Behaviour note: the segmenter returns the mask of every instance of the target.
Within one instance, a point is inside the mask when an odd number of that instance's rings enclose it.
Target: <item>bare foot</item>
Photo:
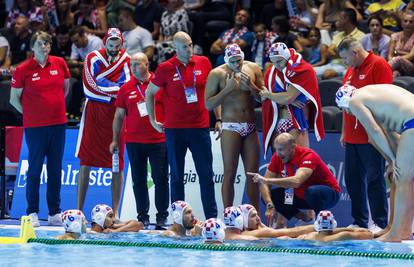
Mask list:
[[[392,231],[390,231],[385,234],[376,239],[376,240],[384,242],[400,242],[403,240],[412,240],[412,236],[411,234],[404,236],[399,235],[391,232]]]

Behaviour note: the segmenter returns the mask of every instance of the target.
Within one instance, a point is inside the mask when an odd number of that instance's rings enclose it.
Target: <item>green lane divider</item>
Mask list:
[[[315,249],[297,248],[264,247],[240,246],[221,244],[185,244],[181,243],[177,244],[173,243],[161,243],[139,242],[105,241],[107,240],[60,240],[52,239],[30,238],[27,243],[39,243],[51,245],[68,244],[94,245],[107,246],[134,247],[146,247],[171,248],[218,251],[250,251],[259,252],[282,253],[310,254],[315,255],[347,256],[372,258],[387,259],[414,260],[414,254],[408,253],[373,252],[369,252],[347,251]]]

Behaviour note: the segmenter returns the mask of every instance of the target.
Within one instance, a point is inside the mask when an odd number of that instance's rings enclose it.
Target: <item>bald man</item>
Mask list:
[[[177,32],[173,38],[173,44],[177,55],[160,64],[157,69],[154,78],[149,84],[146,96],[146,104],[151,124],[160,133],[165,131],[171,179],[171,201],[185,200],[184,185],[184,167],[187,148],[191,151],[200,184],[201,197],[205,218],[217,218],[217,212],[213,176],[211,142],[209,128],[209,115],[204,103],[204,96],[207,77],[212,68],[208,59],[203,56],[193,55],[193,44],[189,35],[184,32]],[[164,109],[166,110],[164,123],[160,122],[154,115],[154,95],[162,87],[164,91]]]
[[[388,162],[388,168],[386,173],[391,182],[391,205],[390,220],[383,234],[379,239],[383,241],[389,241],[398,242],[402,240],[412,240],[412,227],[414,212],[414,185],[413,181],[414,175],[414,158],[413,154],[414,148],[414,95],[403,88],[390,84],[378,84],[365,86],[356,90],[354,86],[346,85],[342,86],[338,91],[336,95],[336,101],[339,107],[356,117],[359,122],[363,125],[369,138],[369,142],[375,146]]]
[[[165,135],[155,130],[151,125],[145,103],[145,96],[148,85],[155,75],[147,70],[149,65],[147,56],[143,53],[136,53],[131,58],[130,63],[130,67],[132,74],[131,80],[123,85],[120,89],[115,103],[116,107],[113,123],[113,139],[109,149],[111,153],[119,149],[119,141],[120,133],[125,118],[125,137],[128,156],[130,160],[134,193],[135,197],[138,220],[146,226],[150,223],[149,213],[149,197],[147,185],[148,170],[147,165],[148,159],[151,166],[151,173],[155,186],[155,205],[157,209],[156,220],[156,228],[161,229],[165,226],[168,215],[169,195],[168,170],[166,146],[165,141]],[[162,102],[162,90],[155,95],[155,116],[158,121],[163,121],[164,113]]]
[[[254,181],[260,183],[261,195],[267,206],[272,206],[289,221],[293,216],[306,222],[313,219],[306,214],[300,211],[300,209],[313,209],[317,215],[322,210],[329,209],[335,206],[339,200],[340,196],[340,188],[334,176],[315,151],[309,148],[297,146],[294,137],[288,133],[282,133],[275,138],[274,145],[275,154],[272,157],[264,177],[257,173],[247,173]],[[268,185],[275,185],[277,188],[270,190]],[[270,226],[272,218],[270,216],[268,219]],[[267,212],[266,215],[271,214]]]
[[[252,62],[244,60],[244,54],[240,47],[236,44],[226,46],[224,59],[226,63],[217,67],[210,72],[207,81],[205,96],[205,104],[208,110],[214,110],[216,119],[215,131],[219,131],[217,139],[221,137],[221,147],[224,170],[224,175],[222,189],[223,207],[233,206],[234,194],[234,185],[239,159],[241,155],[245,170],[249,172],[258,172],[260,151],[260,145],[255,124],[254,108],[255,106],[254,95],[259,99],[258,91],[263,87],[263,77],[259,66]],[[258,186],[251,179],[246,180],[247,192],[250,202],[258,210],[260,210],[259,203],[260,198]]]

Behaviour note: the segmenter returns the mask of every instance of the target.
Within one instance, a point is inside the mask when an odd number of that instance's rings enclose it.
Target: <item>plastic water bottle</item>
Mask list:
[[[120,171],[119,166],[119,157],[118,150],[115,150],[112,156],[112,172],[117,173]]]

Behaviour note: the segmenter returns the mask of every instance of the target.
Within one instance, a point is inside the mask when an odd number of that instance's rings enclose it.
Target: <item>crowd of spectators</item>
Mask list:
[[[20,63],[31,56],[29,41],[33,33],[41,29],[52,34],[53,40],[51,54],[65,58],[72,76],[71,90],[67,104],[68,117],[78,119],[81,114],[83,98],[81,75],[85,56],[90,52],[103,46],[102,38],[109,27],[118,27],[123,33],[127,51],[131,54],[142,52],[146,54],[150,61],[150,69],[155,70],[158,64],[173,56],[172,37],[178,31],[188,32],[193,40],[195,54],[206,55],[215,66],[223,63],[223,50],[228,43],[236,43],[243,49],[246,59],[255,62],[265,71],[269,65],[268,50],[273,42],[283,42],[303,55],[306,60],[312,64],[320,80],[343,76],[346,68],[336,51],[337,46],[345,36],[351,36],[361,41],[365,49],[383,57],[388,61],[393,70],[394,77],[414,75],[414,1],[392,0],[368,1],[308,0],[137,0],[5,0],[0,2],[4,11],[0,13],[0,67],[5,70],[12,70]],[[2,79],[9,79],[4,70]]]

